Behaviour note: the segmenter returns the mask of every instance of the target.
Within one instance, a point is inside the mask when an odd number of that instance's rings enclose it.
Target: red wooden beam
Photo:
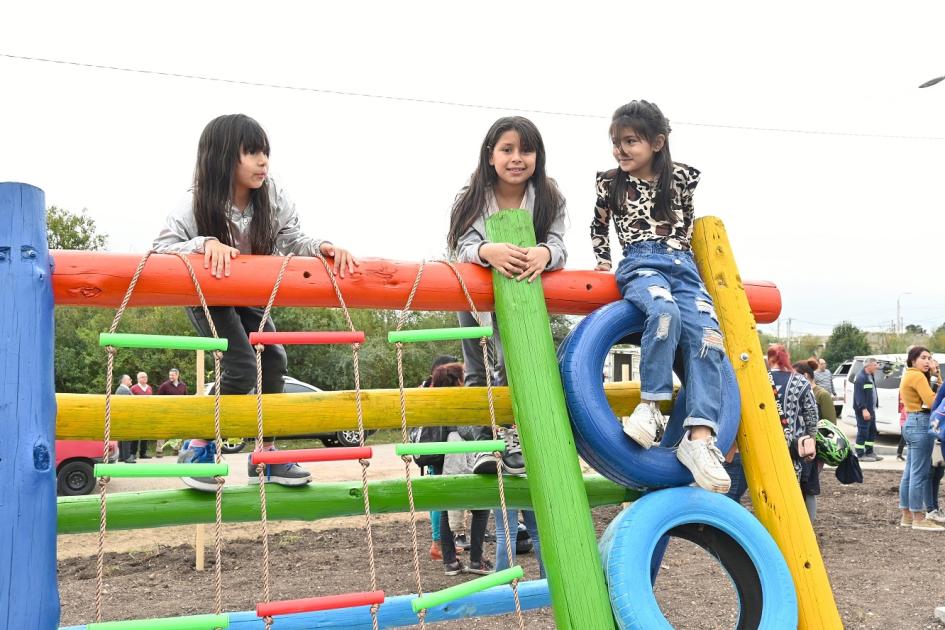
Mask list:
[[[56,305],[115,307],[119,305],[140,259],[140,255],[64,250],[54,250],[53,291]],[[282,262],[282,257],[242,255],[232,261],[231,276],[223,279],[213,278],[203,267],[203,256],[194,254],[191,260],[209,305],[253,306],[266,304]],[[356,272],[339,281],[347,305],[352,308],[397,309],[403,308],[417,273],[418,263],[363,258]],[[612,273],[565,270],[543,274],[541,278],[549,312],[583,315],[620,298]],[[149,260],[132,297],[131,306],[169,306],[198,305],[198,300],[183,262],[173,255],[153,255]],[[276,306],[338,307],[338,300],[321,262],[315,258],[295,257],[290,262],[276,300]],[[446,264],[426,263],[422,280],[413,304],[415,310],[468,310],[468,305],[455,277]],[[780,315],[781,299],[778,287],[768,281],[743,281],[757,323],[771,323]],[[494,311],[492,284],[489,270],[473,264],[462,264],[458,267],[478,310]]]
[[[287,614],[302,613],[369,605],[382,604],[385,598],[385,591],[374,591],[336,595],[313,598],[264,603],[257,604],[256,611],[257,616],[261,618]]]
[[[267,345],[279,344],[284,345],[315,345],[363,343],[366,335],[361,331],[350,332],[346,331],[324,331],[322,332],[252,332],[249,336],[250,345],[262,344]]]
[[[251,454],[252,464],[278,464],[298,462],[319,462],[372,459],[372,447],[346,447],[342,448],[305,449],[270,451],[256,451]]]

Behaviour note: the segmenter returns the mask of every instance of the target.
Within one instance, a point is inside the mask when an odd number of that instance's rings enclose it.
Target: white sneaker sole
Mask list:
[[[655,444],[655,436],[651,435],[642,427],[638,425],[629,423],[629,419],[622,423],[624,433],[640,446],[647,450]]]
[[[295,478],[274,477],[266,479],[264,483],[272,483],[280,485],[293,487],[305,485],[312,481],[312,476]],[[248,482],[249,485],[260,485],[258,474],[253,476],[249,477]]]
[[[681,449],[677,451],[677,458],[693,475],[695,482],[702,488],[709,491],[723,494],[728,492],[731,486],[730,479],[724,482],[717,483],[705,475],[695,467],[695,462],[690,457],[686,451]]]

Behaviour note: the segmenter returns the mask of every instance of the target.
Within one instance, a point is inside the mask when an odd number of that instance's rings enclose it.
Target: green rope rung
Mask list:
[[[395,451],[398,456],[413,455],[428,455],[466,453],[478,453],[505,452],[506,444],[504,440],[486,440],[482,441],[429,442],[421,443],[399,444],[395,445]]]
[[[218,628],[229,628],[229,615],[203,615],[168,618],[142,619],[135,620],[93,623],[86,624],[87,630],[214,630]]]
[[[94,476],[99,477],[128,478],[187,477],[205,477],[228,476],[229,464],[139,464],[96,464],[94,468]]]
[[[523,569],[519,566],[515,566],[508,569],[435,592],[427,594],[412,600],[411,605],[414,613],[448,603],[487,589],[496,586],[507,584],[517,579],[521,579],[524,575]]]
[[[441,341],[450,341],[488,337],[493,336],[493,330],[491,326],[483,326],[479,327],[467,327],[426,329],[391,331],[387,334],[389,343],[403,342],[407,343]]]
[[[153,335],[118,333],[100,333],[99,345],[126,348],[185,350],[205,350],[212,351],[217,350],[226,351],[228,347],[228,340],[224,338],[158,335]]]

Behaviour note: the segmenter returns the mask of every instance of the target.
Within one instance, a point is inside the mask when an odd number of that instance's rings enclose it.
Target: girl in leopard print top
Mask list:
[[[625,254],[616,271],[616,282],[623,297],[646,315],[642,339],[641,402],[629,417],[623,419],[623,431],[643,448],[651,448],[665,428],[665,420],[657,406],[660,400],[671,400],[673,393],[672,369],[677,347],[681,350],[685,371],[686,415],[683,426],[688,429],[677,450],[677,457],[692,473],[695,480],[702,488],[721,493],[728,492],[731,481],[721,462],[725,461],[715,442],[719,422],[723,352],[722,337],[712,302],[693,260],[690,247],[693,221],[692,195],[699,178],[698,170],[672,161],[669,146],[670,123],[655,104],[636,100],[615,111],[610,128],[613,154],[620,168],[597,175],[597,202],[591,230],[598,271],[611,269],[608,229],[612,216]]]

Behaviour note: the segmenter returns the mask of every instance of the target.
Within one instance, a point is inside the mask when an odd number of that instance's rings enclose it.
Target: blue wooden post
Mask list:
[[[52,263],[47,247],[44,192],[36,187],[18,183],[0,183],[0,628],[50,630],[57,628],[60,614],[56,569],[55,401],[53,359],[54,337],[53,301],[51,279]]]

